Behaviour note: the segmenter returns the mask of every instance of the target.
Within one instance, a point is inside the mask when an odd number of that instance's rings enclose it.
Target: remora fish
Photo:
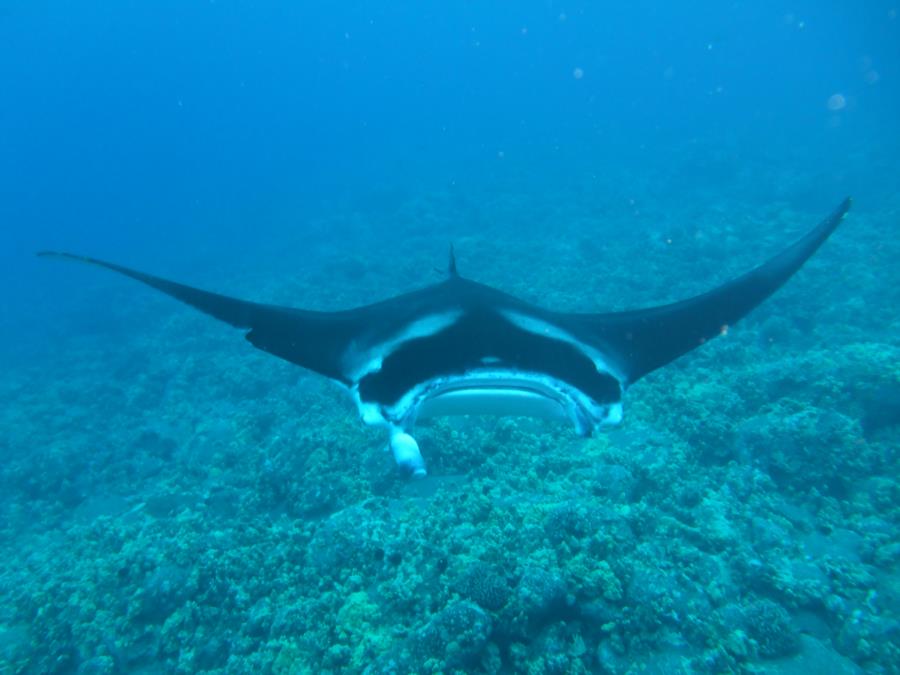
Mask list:
[[[847,198],[828,218],[788,248],[755,269],[705,294],[664,306],[616,313],[570,313],[547,310],[459,275],[452,247],[447,279],[442,282],[376,303],[345,311],[323,312],[254,303],[201,290],[108,262],[68,253],[42,252],[37,255],[73,260],[100,266],[138,280],[235,327],[247,330],[246,339],[258,348],[338,382],[351,392],[364,423],[386,427],[396,462],[407,474],[425,476],[425,463],[411,432],[417,419],[450,414],[516,414],[569,419],[579,434],[587,436],[600,427],[621,422],[623,393],[632,383],[723,332],[783,285],[825,241],[841,221],[852,203]]]

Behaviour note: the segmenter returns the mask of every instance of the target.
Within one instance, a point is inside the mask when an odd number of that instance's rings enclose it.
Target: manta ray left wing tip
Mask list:
[[[83,263],[107,268],[119,272],[123,272],[126,268],[91,257],[63,251],[45,250],[40,250],[35,253],[36,257],[57,259]]]
[[[263,306],[199,289],[165,279],[127,267],[95,258],[66,252],[43,250],[35,253],[37,257],[79,262],[107,269],[141,282],[216,318],[239,328],[254,328],[260,317],[271,310]]]
[[[107,261],[65,252],[43,250],[36,253],[38,257],[80,262],[107,269],[138,281],[234,327],[247,330],[246,339],[257,348],[346,384],[341,355],[360,330],[360,318],[353,313],[316,312],[251,302],[211,292],[176,282]]]
[[[83,258],[74,254],[69,253],[65,252],[46,250],[42,250],[35,252],[35,257],[53,257],[67,259],[82,260]]]

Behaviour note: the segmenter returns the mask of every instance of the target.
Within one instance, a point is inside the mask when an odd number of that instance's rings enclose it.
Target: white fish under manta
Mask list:
[[[784,284],[834,231],[851,205],[847,198],[829,217],[802,238],[759,267],[705,294],[664,306],[616,313],[570,313],[547,310],[459,275],[452,249],[447,279],[439,283],[376,303],[346,311],[322,312],[248,302],[194,288],[111,263],[67,253],[42,252],[37,255],[79,261],[104,267],[142,282],[235,327],[247,330],[246,339],[258,348],[338,382],[349,390],[365,423],[386,428],[394,456],[404,473],[424,477],[427,468],[412,433],[416,419],[451,414],[513,414],[570,419],[578,433],[587,437],[597,428],[621,421],[623,393],[639,378],[701,345],[739,320]]]

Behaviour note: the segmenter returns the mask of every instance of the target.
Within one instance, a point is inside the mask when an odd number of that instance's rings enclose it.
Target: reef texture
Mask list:
[[[0,384],[3,464],[0,468],[0,672],[5,673],[703,673],[900,673],[900,380],[898,240],[879,225],[900,218],[898,204],[891,211],[863,205],[788,287],[725,336],[631,388],[623,425],[591,440],[577,439],[568,428],[529,420],[461,418],[422,426],[419,436],[433,475],[415,483],[398,476],[380,433],[364,429],[343,393],[317,378],[246,347],[239,334],[128,283],[109,279],[85,313],[115,313],[96,329],[59,335],[54,351],[11,365]],[[665,213],[615,195],[599,216],[575,194],[542,199],[499,189],[468,201],[455,194],[396,198],[367,207],[370,220],[341,238],[329,222],[307,224],[323,234],[310,245],[315,265],[287,277],[257,273],[264,285],[210,278],[205,285],[263,300],[316,307],[349,306],[430,281],[435,233],[455,221],[460,272],[549,306],[593,310],[659,303],[702,291],[759,261],[827,210],[797,212],[782,204],[737,203]],[[402,265],[388,265],[383,252],[401,240],[410,254]],[[103,293],[130,300],[117,309],[102,304]],[[381,243],[381,219],[391,223],[394,240]]]

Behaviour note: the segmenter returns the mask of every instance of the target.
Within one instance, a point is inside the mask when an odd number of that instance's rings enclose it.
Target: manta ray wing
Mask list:
[[[89,257],[43,250],[37,256],[55,258],[90,264],[111,270],[141,282],[160,291],[236,328],[247,329],[246,339],[258,348],[298,365],[346,384],[341,365],[341,355],[360,329],[361,318],[353,312],[318,312],[250,302],[210,292],[168,280],[119,265]]]
[[[620,366],[628,384],[665,365],[725,331],[776,291],[812,256],[838,226],[852,204],[848,197],[827,218],[792,245],[763,264],[743,275],[704,294],[671,304],[642,310],[590,315],[580,314],[567,315],[561,322],[571,324],[573,332],[589,342],[612,352]]]

